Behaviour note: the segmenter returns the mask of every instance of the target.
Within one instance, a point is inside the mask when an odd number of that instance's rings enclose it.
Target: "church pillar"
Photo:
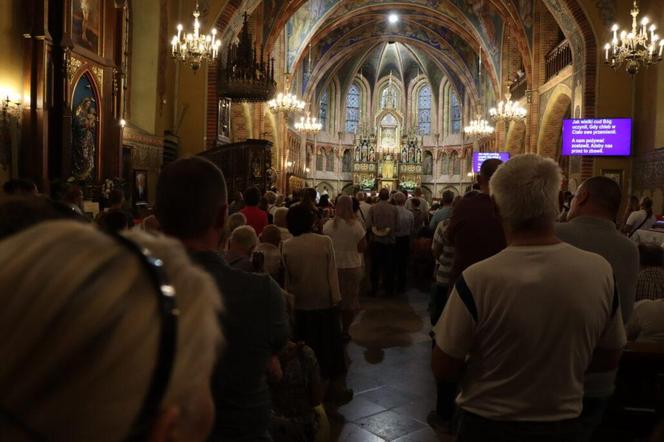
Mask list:
[[[20,151],[19,172],[20,176],[33,179],[41,189],[48,190],[49,164],[48,152],[49,140],[49,106],[47,91],[47,74],[56,75],[51,58],[52,46],[52,40],[48,28],[48,0],[34,0],[26,5],[26,15],[29,21],[26,28],[24,47],[24,97],[22,121],[22,147]]]

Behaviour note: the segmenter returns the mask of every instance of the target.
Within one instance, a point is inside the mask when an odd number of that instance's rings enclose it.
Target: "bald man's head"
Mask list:
[[[609,178],[602,176],[596,176],[588,179],[581,184],[572,202],[568,219],[570,220],[579,216],[602,216],[615,222],[620,207],[622,195],[620,187],[616,182]]]

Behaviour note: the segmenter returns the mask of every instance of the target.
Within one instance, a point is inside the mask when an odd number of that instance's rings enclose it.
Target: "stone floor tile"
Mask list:
[[[356,396],[351,402],[337,409],[338,413],[344,416],[347,422],[356,421],[369,416],[385,411],[387,409],[361,396]]]
[[[395,389],[389,386],[385,386],[368,391],[358,396],[366,400],[368,400],[385,408],[385,409],[389,409],[397,407],[410,402],[412,399],[412,395]]]
[[[337,440],[341,442],[383,442],[386,440],[352,423],[346,423],[341,429]]]
[[[387,440],[392,440],[405,435],[409,434],[425,427],[425,425],[417,421],[406,416],[400,415],[392,411],[387,411],[362,419],[357,422],[360,427]]]
[[[394,439],[393,442],[453,442],[457,439],[453,435],[445,434],[437,434],[434,430],[429,427],[427,427],[408,434],[397,439]]]

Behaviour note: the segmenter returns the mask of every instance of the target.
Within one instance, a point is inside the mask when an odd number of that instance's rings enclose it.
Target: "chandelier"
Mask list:
[[[489,113],[492,119],[496,121],[517,121],[525,119],[527,115],[527,110],[518,103],[511,100],[511,95],[509,92],[505,94],[505,100],[498,103],[497,107],[489,109]]]
[[[218,84],[218,95],[237,102],[264,102],[270,100],[274,95],[276,88],[276,84],[274,80],[274,59],[265,61],[262,49],[259,58],[255,45],[252,45],[252,36],[249,32],[248,17],[245,12],[243,26],[239,36],[239,41],[230,43],[228,49],[225,69],[219,69]]]
[[[306,117],[301,117],[299,122],[296,122],[294,126],[297,131],[309,135],[315,135],[319,133],[322,128],[322,124],[318,122],[315,117],[310,117],[309,112],[307,112]]]
[[[283,113],[285,114],[293,112],[302,112],[307,104],[304,101],[300,100],[297,96],[290,93],[290,76],[286,73],[284,92],[279,94],[267,103],[269,108],[273,113]]]
[[[213,28],[210,35],[200,33],[200,23],[199,19],[200,13],[199,6],[197,1],[193,12],[194,22],[194,29],[193,33],[183,33],[183,28],[182,24],[177,24],[177,35],[172,36],[171,45],[171,53],[172,57],[185,63],[189,64],[193,71],[197,71],[201,66],[204,61],[213,60],[217,58],[221,41],[216,38],[217,30]]]
[[[620,31],[619,26],[615,23],[611,29],[613,37],[610,43],[606,43],[604,47],[605,53],[605,62],[612,68],[616,69],[625,64],[626,71],[631,75],[635,75],[639,72],[641,65],[646,66],[657,63],[661,61],[664,48],[664,41],[655,32],[657,28],[655,24],[651,24],[648,28],[649,20],[646,16],[640,22],[641,26],[640,29],[637,23],[637,18],[639,14],[639,9],[636,0],[634,0],[633,7],[630,13],[632,17],[632,28],[630,32],[624,30]]]
[[[471,120],[468,126],[464,127],[464,134],[471,136],[485,136],[493,134],[495,130],[485,119],[481,119],[479,113],[476,120]]]

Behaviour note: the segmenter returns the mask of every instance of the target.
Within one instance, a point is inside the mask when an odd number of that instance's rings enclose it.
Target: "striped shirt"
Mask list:
[[[450,222],[450,218],[448,218],[438,223],[434,235],[432,243],[432,250],[438,248],[442,250],[442,252],[436,259],[435,279],[437,283],[449,285],[450,283],[450,277],[454,260],[455,249],[447,238],[445,232]]]
[[[664,298],[664,268],[660,267],[648,267],[643,269],[638,273],[636,287],[635,301],[638,301],[646,299],[654,300]]]

